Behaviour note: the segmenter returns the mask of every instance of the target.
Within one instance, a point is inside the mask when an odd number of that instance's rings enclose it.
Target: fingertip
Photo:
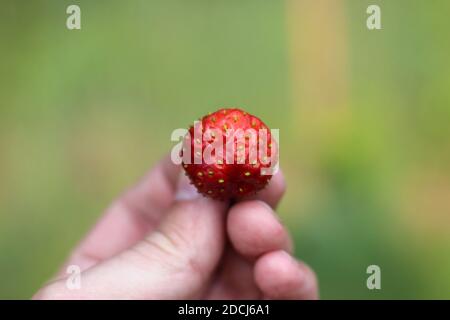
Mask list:
[[[254,269],[254,276],[255,282],[266,298],[271,299],[298,299],[313,300],[318,298],[318,292],[316,276],[312,270],[303,263],[299,262],[285,251],[280,250],[265,254],[256,261]]]
[[[245,257],[253,259],[269,251],[282,249],[286,250],[290,250],[291,244],[287,231],[271,208],[265,202],[258,200],[252,200],[238,203],[229,210],[227,221],[227,229],[230,240],[236,250]]]

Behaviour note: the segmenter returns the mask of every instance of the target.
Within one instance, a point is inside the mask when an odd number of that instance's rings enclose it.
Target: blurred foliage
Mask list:
[[[310,264],[318,273],[322,298],[450,298],[450,84],[449,1],[428,2],[419,0],[380,1],[337,1],[343,15],[344,27],[337,40],[345,49],[344,75],[336,77],[347,89],[344,107],[319,113],[298,99],[299,93],[309,93],[312,98],[327,94],[326,90],[311,91],[305,83],[297,81],[292,66],[304,57],[291,55],[296,41],[306,44],[319,43],[327,21],[316,12],[317,27],[298,39],[287,21],[293,1],[209,1],[205,0],[127,1],[7,1],[2,2],[0,14],[0,260],[0,298],[28,298],[49,278],[111,200],[134,181],[171,148],[170,134],[174,128],[184,127],[203,114],[223,106],[240,106],[261,117],[272,127],[281,129],[281,164],[290,187],[278,211],[296,238],[296,255]],[[383,30],[368,32],[365,23],[368,4],[380,4]],[[371,264],[380,265],[382,272],[382,291],[371,291],[366,288],[366,267]],[[68,4],[79,4],[82,12],[82,30],[68,31],[65,26]],[[315,70],[305,71],[304,81],[314,76]]]

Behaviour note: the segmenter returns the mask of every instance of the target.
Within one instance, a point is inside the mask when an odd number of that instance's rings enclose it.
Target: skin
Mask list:
[[[237,203],[230,207],[226,203],[212,200],[199,195],[176,166],[166,157],[137,184],[117,199],[113,203],[71,255],[57,276],[35,294],[34,299],[318,299],[318,288],[315,274],[307,265],[291,256],[292,244],[289,234],[276,215],[274,211],[285,190],[285,183],[281,170],[274,176],[267,187],[256,196]],[[68,275],[65,271],[69,265],[78,265],[81,269],[81,289],[70,291],[66,285]]]

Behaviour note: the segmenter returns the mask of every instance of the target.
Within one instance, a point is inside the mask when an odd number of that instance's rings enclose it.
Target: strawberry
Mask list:
[[[254,194],[265,187],[272,176],[274,166],[277,162],[277,145],[271,138],[271,133],[268,127],[258,118],[240,109],[231,108],[229,109],[221,109],[202,118],[191,127],[185,137],[181,154],[183,158],[182,165],[191,182],[201,194],[220,200],[233,200]]]

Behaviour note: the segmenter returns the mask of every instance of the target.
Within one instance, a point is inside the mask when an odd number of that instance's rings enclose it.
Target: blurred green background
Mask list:
[[[287,177],[288,191],[278,211],[295,237],[297,256],[311,265],[318,273],[322,298],[356,298],[450,298],[450,18],[450,2],[445,0],[429,2],[420,0],[372,1],[305,0],[275,1],[246,0],[74,1],[24,1],[2,0],[0,17],[0,298],[28,298],[54,273],[77,242],[88,230],[111,200],[137,179],[173,146],[169,137],[173,129],[186,126],[199,116],[223,106],[239,106],[261,117],[269,126],[280,129],[281,165]],[[371,4],[379,4],[382,14],[382,30],[369,31],[366,27],[366,8]],[[77,3],[81,8],[82,30],[66,29],[66,7]],[[381,290],[368,290],[366,268],[373,263],[381,267]]]

